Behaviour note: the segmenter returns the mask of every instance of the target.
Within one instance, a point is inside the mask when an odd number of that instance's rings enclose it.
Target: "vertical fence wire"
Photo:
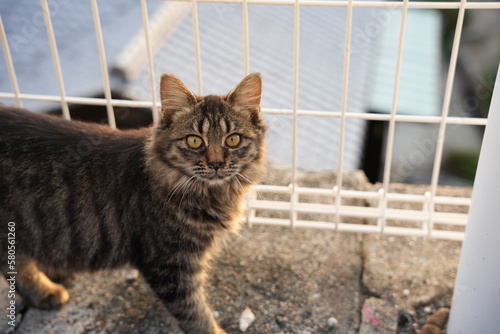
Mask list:
[[[243,28],[244,58],[244,72],[245,76],[249,75],[250,71],[249,41],[249,33],[248,10],[248,4],[247,0],[243,0],[242,7]],[[256,215],[256,209],[249,209],[247,215],[247,223],[250,228],[253,227],[253,221]],[[256,191],[252,189],[247,196],[247,207],[250,207],[253,201],[257,200],[257,195]]]
[[[91,0],[93,16],[99,55],[103,82],[104,88],[104,95],[107,102],[106,107],[108,119],[108,123],[111,128],[116,128],[116,123],[113,106],[111,103],[112,98],[106,57],[101,24],[97,2],[97,0]]]
[[[66,100],[66,95],[64,83],[60,61],[51,18],[47,0],[41,0],[42,9],[43,11],[46,28],[50,46],[53,61],[57,79],[61,100],[62,114],[65,119],[70,120],[71,118],[67,101]]]
[[[292,172],[291,195],[291,208],[290,217],[292,230],[294,228],[297,217],[295,206],[298,201],[297,198],[298,195],[297,190],[297,177],[298,147],[298,104],[299,82],[299,67],[300,33],[300,9],[299,0],[295,0],[294,9],[294,20],[293,43],[293,100],[292,131]]]
[[[409,0],[404,0],[403,4],[401,20],[399,40],[396,67],[396,71],[394,81],[393,96],[390,116],[386,149],[386,153],[384,165],[383,186],[381,213],[380,226],[380,234],[383,235],[386,223],[387,195],[389,191],[394,143],[395,127],[396,123],[395,118],[397,112],[397,108],[399,93],[401,70],[404,43]]]
[[[203,96],[202,81],[202,75],[201,52],[200,44],[199,29],[199,24],[197,4],[197,0],[192,0],[192,23],[193,27],[194,45],[196,60],[197,85],[198,95]]]
[[[249,32],[248,11],[248,2],[247,0],[243,0],[242,9],[243,22],[244,44],[244,66],[245,76],[249,74],[250,72],[250,65],[249,44]]]
[[[426,191],[424,194],[424,199],[422,207],[422,211],[425,213],[426,211],[429,215],[432,208],[431,201],[431,193],[430,191]],[[426,236],[430,236],[430,232],[431,233],[428,229],[428,220],[424,220],[423,222],[422,220],[422,229]]]
[[[143,23],[143,27],[145,36],[146,46],[146,50],[148,58],[148,64],[150,84],[151,89],[152,107],[152,115],[153,121],[156,125],[159,121],[159,114],[158,109],[156,106],[156,81],[154,67],[153,55],[151,39],[151,33],[149,23],[146,0],[141,0],[141,6]]]
[[[339,209],[342,203],[341,192],[343,184],[343,170],[344,150],[346,119],[348,92],[350,61],[351,42],[352,30],[353,0],[349,0],[347,8],[344,54],[343,83],[343,88],[341,104],[340,132],[339,137],[339,146],[338,163],[337,176],[335,192],[335,207],[336,205],[335,230],[338,231],[341,220]]]
[[[23,107],[22,101],[20,98],[20,93],[14,66],[9,46],[2,19],[0,15],[0,39],[2,46],[3,52],[9,75],[9,77],[14,94],[17,106],[21,108]]]
[[[456,26],[451,55],[445,90],[441,115],[441,120],[439,130],[431,182],[431,194],[428,225],[428,237],[430,237],[432,233],[434,221],[433,220],[433,215],[435,210],[434,199],[436,194],[441,166],[444,143],[445,139],[447,119],[448,117],[452,91],[458,56],[458,53],[463,27],[465,11],[467,0],[461,0]]]

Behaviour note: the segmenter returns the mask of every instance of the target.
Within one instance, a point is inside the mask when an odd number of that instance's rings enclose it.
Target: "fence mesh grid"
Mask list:
[[[500,2],[461,2],[377,1],[237,0],[184,0],[175,3],[186,3],[191,13],[198,94],[202,94],[203,81],[198,4],[207,2],[223,5],[241,4],[241,13],[230,13],[242,16],[243,64],[246,75],[250,72],[251,37],[249,27],[250,7],[258,5],[276,5],[293,7],[293,104],[291,109],[275,108],[262,108],[265,115],[289,115],[292,119],[290,184],[286,185],[266,184],[255,186],[247,201],[248,215],[243,219],[249,224],[267,224],[315,228],[351,232],[415,236],[459,240],[463,239],[470,199],[466,197],[449,197],[437,195],[447,125],[461,125],[484,126],[487,118],[449,116],[450,105],[466,11],[477,9],[500,9]],[[445,83],[440,115],[434,116],[402,115],[397,113],[403,53],[408,12],[414,9],[445,9],[458,11]],[[386,114],[347,112],[353,23],[353,12],[354,8],[395,8],[401,11],[400,30],[391,111]],[[48,0],[41,0],[45,27],[60,95],[27,94],[20,91],[12,54],[9,48],[9,39],[0,15],[0,38],[12,92],[0,92],[0,99],[9,100],[21,107],[25,101],[59,102],[64,117],[70,119],[69,104],[95,105],[106,107],[110,127],[116,127],[114,108],[125,106],[129,108],[151,108],[154,123],[159,119],[159,103],[156,91],[158,87],[154,61],[153,32],[159,24],[148,14],[148,4],[159,0],[140,0],[143,23],[143,51],[146,55],[151,99],[132,101],[112,98],[100,13],[97,0],[91,0],[99,60],[95,65],[101,69],[105,97],[99,98],[67,95]],[[299,108],[299,76],[301,10],[305,7],[341,7],[346,11],[343,61],[342,90],[339,110],[307,110]],[[402,123],[431,123],[438,127],[435,155],[433,162],[431,181],[427,188],[416,194],[404,194],[394,190],[391,184],[391,172],[396,126]],[[332,188],[307,188],[300,185],[297,149],[298,128],[303,116],[339,119],[339,146],[335,184]],[[344,168],[346,122],[352,119],[386,122],[388,126],[382,183],[367,190],[353,189],[345,185]],[[419,203],[420,209],[395,207],[394,203]]]

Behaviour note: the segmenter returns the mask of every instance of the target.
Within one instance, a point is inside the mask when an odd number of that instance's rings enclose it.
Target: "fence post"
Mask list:
[[[500,71],[497,76],[479,160],[474,186],[465,237],[463,244],[454,291],[447,334],[468,333],[499,333],[500,321],[500,188]]]

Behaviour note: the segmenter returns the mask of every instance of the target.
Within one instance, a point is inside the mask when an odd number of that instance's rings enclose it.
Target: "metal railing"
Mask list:
[[[201,56],[197,6],[199,2],[209,2],[221,4],[242,4],[244,54],[244,70],[247,75],[250,71],[249,14],[248,7],[254,5],[273,5],[294,6],[293,59],[293,109],[263,108],[265,114],[289,115],[293,117],[291,182],[289,186],[263,185],[255,186],[247,201],[249,212],[246,221],[250,224],[268,224],[327,229],[338,231],[419,236],[445,239],[462,240],[464,236],[463,229],[434,229],[435,223],[464,227],[468,216],[462,212],[440,212],[435,209],[436,205],[469,206],[470,198],[437,196],[437,194],[447,125],[454,124],[485,126],[488,121],[484,118],[474,118],[449,116],[450,104],[465,11],[476,9],[500,9],[500,2],[422,2],[405,0],[401,2],[387,1],[373,1],[243,0],[181,0],[191,3],[192,20],[197,76],[198,94],[202,94]],[[403,49],[408,9],[458,9],[458,14],[440,116],[417,116],[397,114],[398,98]],[[353,8],[373,8],[399,8],[402,12],[392,105],[390,114],[346,113],[349,79]],[[303,6],[346,7],[346,21],[343,69],[343,86],[340,110],[301,110],[298,106],[300,42],[300,13]],[[132,101],[112,98],[104,44],[101,27],[97,0],[91,0],[100,64],[104,90],[104,98],[95,98],[66,95],[56,39],[47,0],[41,0],[46,29],[59,89],[59,95],[42,95],[22,93],[19,88],[6,33],[0,16],[0,39],[13,93],[0,91],[0,99],[14,100],[18,106],[23,107],[23,101],[47,101],[60,103],[65,118],[70,119],[68,104],[97,105],[106,107],[110,126],[115,128],[114,107],[151,108],[154,122],[158,122],[159,116],[157,111],[160,106],[156,92],[158,88],[153,56],[152,33],[158,23],[148,17],[147,0],[141,0],[145,48],[149,72],[149,82],[152,100]],[[429,190],[419,195],[391,193],[390,188],[391,163],[393,153],[395,125],[400,122],[434,123],[439,125],[434,162]],[[298,124],[302,116],[326,117],[340,119],[339,149],[336,185],[330,189],[309,188],[299,187],[297,180],[297,150]],[[388,121],[388,133],[382,186],[376,191],[361,191],[345,189],[343,177],[345,126],[348,119]],[[390,209],[389,201],[413,202],[421,204],[422,210]],[[323,214],[333,215],[332,221],[301,220],[296,218],[298,213]],[[371,207],[344,205],[342,199],[378,200],[378,205]],[[303,203],[299,198],[306,195],[316,195],[331,199],[331,204]],[[258,199],[257,193],[285,194],[289,201],[280,201]],[[423,222],[419,228],[406,226],[388,226],[387,221],[396,219],[411,222]],[[288,218],[273,218],[259,215],[260,209],[290,213]],[[344,217],[356,217],[364,219],[377,219],[374,225],[345,222]]]

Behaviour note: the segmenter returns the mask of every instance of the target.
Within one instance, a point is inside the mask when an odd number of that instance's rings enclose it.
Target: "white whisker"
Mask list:
[[[239,180],[235,174],[234,178],[237,182],[241,190],[244,190],[244,188],[240,181]]]
[[[256,184],[253,182],[245,176],[238,172],[234,173],[239,176],[244,179],[244,180],[252,185]]]
[[[195,184],[196,184],[196,180],[193,182],[189,182],[197,177],[195,176],[197,175],[193,175],[187,182],[186,181],[182,187],[183,188],[185,188],[183,192],[183,194],[179,203],[179,209],[181,208],[183,200],[184,200],[185,195],[189,192],[191,187]]]
[[[167,203],[169,203],[171,199],[175,193],[184,183],[188,181],[188,180],[187,176],[182,176],[182,178],[177,182],[173,188],[169,193],[167,196],[168,198],[166,202]]]
[[[241,177],[246,181],[252,185],[255,185],[255,183],[250,180],[246,177],[240,173],[238,172],[235,173],[235,174]],[[257,192],[257,197],[258,199],[263,200],[264,198],[263,194],[259,192]],[[239,180],[238,181],[239,183]]]

